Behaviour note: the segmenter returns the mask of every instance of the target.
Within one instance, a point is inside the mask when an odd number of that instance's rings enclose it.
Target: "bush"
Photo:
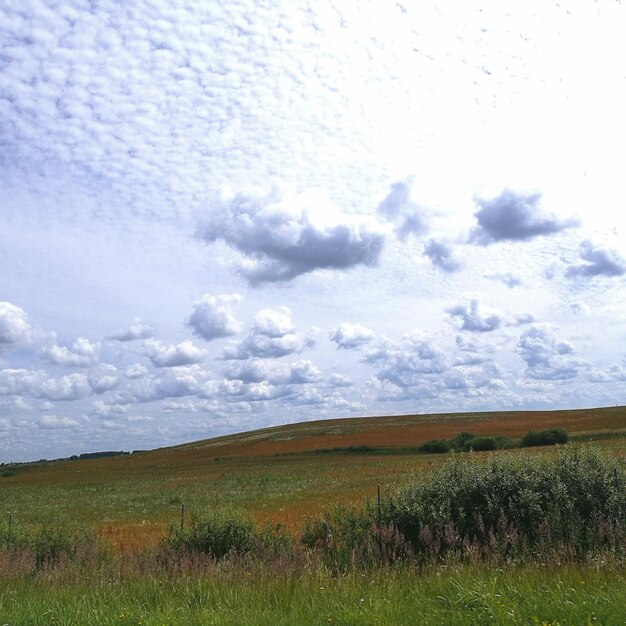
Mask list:
[[[444,453],[448,452],[452,450],[452,445],[449,441],[445,440],[438,439],[434,439],[426,442],[422,444],[418,447],[419,452],[428,453]]]
[[[64,559],[73,560],[87,554],[103,554],[103,547],[99,542],[93,530],[79,524],[55,523],[48,523],[35,526],[24,526],[14,521],[10,534],[6,523],[0,524],[0,547],[15,551],[29,553],[32,557],[35,565],[38,566]]]
[[[537,431],[531,430],[522,437],[521,442],[521,447],[527,447],[548,445],[563,444],[567,443],[569,440],[569,435],[564,429],[547,429],[545,430]]]
[[[467,553],[470,549],[485,556],[498,555],[508,558],[514,554],[538,555],[551,548],[572,554],[583,554],[602,545],[626,547],[626,474],[624,461],[602,456],[592,449],[575,450],[561,449],[556,459],[544,459],[527,454],[514,457],[492,457],[486,463],[480,458],[453,459],[423,476],[407,487],[383,500],[381,520],[372,504],[362,510],[350,510],[341,515],[329,515],[315,522],[316,537],[331,536],[332,540],[323,542],[324,552],[335,555],[337,562],[347,562],[346,551],[362,555],[377,548],[375,539],[384,528],[394,532],[393,544],[396,555],[409,552],[420,558],[438,558],[447,554]],[[308,546],[320,544],[309,540]]]
[[[168,550],[176,552],[204,554],[215,559],[223,559],[235,554],[242,555],[253,552],[260,558],[287,555],[293,553],[293,541],[282,524],[266,524],[259,530],[255,529],[253,522],[243,514],[231,511],[212,511],[193,519],[188,528],[172,527],[164,546]]]

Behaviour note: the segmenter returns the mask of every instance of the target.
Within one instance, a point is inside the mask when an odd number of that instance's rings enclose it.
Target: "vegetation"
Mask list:
[[[600,411],[402,417],[303,423],[138,454],[64,462],[3,465],[0,490],[0,624],[222,624],[587,623],[620,624],[625,595],[623,564],[626,550],[624,509],[626,440],[626,409],[617,407]],[[541,426],[568,429],[571,444],[562,448],[503,450]],[[431,439],[454,442],[454,457],[440,464],[416,449]],[[376,483],[383,489],[380,509],[375,499]],[[593,450],[577,442],[595,439]],[[13,511],[11,534],[6,520]],[[187,514],[181,528],[182,503]]]
[[[522,447],[542,446],[547,445],[566,444],[569,440],[569,434],[563,429],[548,429],[544,430],[538,431],[531,430],[522,437],[521,442]]]

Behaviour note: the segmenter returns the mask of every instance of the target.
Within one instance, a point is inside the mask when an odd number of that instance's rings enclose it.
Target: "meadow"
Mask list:
[[[32,554],[0,549],[0,620],[5,624],[339,624],[471,623],[622,624],[626,595],[623,574],[623,537],[619,534],[583,554],[560,549],[548,550],[526,546],[515,554],[481,554],[466,547],[436,558],[357,562],[344,550],[342,568],[337,568],[337,554],[303,548],[299,539],[308,522],[330,519],[337,508],[375,512],[377,485],[381,486],[383,514],[393,505],[394,494],[421,478],[431,476],[446,458],[486,462],[491,459],[552,458],[558,454],[554,446],[486,452],[423,454],[417,448],[431,439],[450,439],[467,430],[481,436],[506,436],[517,442],[530,429],[565,428],[572,440],[566,448],[601,450],[606,458],[626,459],[626,407],[570,411],[429,415],[331,420],[290,425],[109,458],[18,465],[0,468],[0,513],[6,539],[8,513],[12,512],[12,534],[69,528],[85,529],[90,539],[70,557],[64,555],[37,565]],[[262,529],[267,522],[291,543],[287,554],[232,554],[226,559],[162,551],[171,528],[189,530],[202,516],[233,514]]]

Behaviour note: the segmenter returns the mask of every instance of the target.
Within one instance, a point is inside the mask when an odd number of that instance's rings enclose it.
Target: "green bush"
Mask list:
[[[526,447],[550,445],[561,444],[566,444],[569,440],[569,435],[564,429],[546,429],[539,431],[530,430],[521,438],[521,446]]]
[[[452,445],[449,441],[445,440],[437,439],[433,439],[425,442],[418,447],[419,452],[428,453],[444,453],[448,452],[452,450]]]
[[[293,554],[293,540],[282,524],[265,524],[260,530],[256,529],[252,521],[242,513],[227,510],[206,512],[192,520],[188,528],[171,527],[169,535],[165,542],[166,550],[185,553],[200,553],[216,559],[224,559],[234,554],[243,555],[253,552],[260,558]]]
[[[472,440],[476,439],[478,436],[471,432],[463,431],[457,435],[451,440],[451,444],[453,448],[457,451],[464,451],[468,450],[467,443]]]
[[[52,522],[35,526],[31,525],[24,526],[15,519],[9,534],[8,523],[0,524],[0,547],[15,551],[29,553],[32,557],[36,566],[65,559],[73,560],[84,555],[103,554],[103,548],[92,529],[82,525]]]
[[[193,519],[187,528],[171,527],[169,536],[166,541],[168,547],[176,551],[206,554],[217,559],[221,559],[232,553],[244,554],[250,551],[254,544],[254,529],[252,521],[240,514],[216,511],[207,513]]]
[[[422,558],[434,558],[471,549],[480,554],[508,556],[514,553],[539,554],[545,549],[557,549],[579,554],[604,545],[626,547],[626,474],[624,461],[602,456],[592,449],[575,450],[561,449],[556,459],[546,459],[527,454],[512,457],[494,456],[487,463],[480,458],[453,459],[417,479],[407,487],[383,500],[382,513],[379,521],[375,506],[328,515],[309,528],[309,537],[333,537],[323,543],[324,552],[335,554],[337,562],[346,562],[348,550],[361,555],[374,552],[382,529],[391,529],[396,534],[392,542],[396,555],[409,552]],[[309,540],[307,546],[320,544]]]

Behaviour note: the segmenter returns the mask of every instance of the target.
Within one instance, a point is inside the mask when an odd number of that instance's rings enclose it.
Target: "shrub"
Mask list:
[[[259,559],[291,555],[293,551],[293,540],[282,524],[265,524],[260,530],[256,529],[252,521],[243,514],[227,510],[207,512],[192,520],[189,528],[172,527],[163,547],[174,552],[203,554],[216,559],[223,559],[235,554],[243,555],[253,552]]]
[[[87,554],[103,554],[103,547],[99,542],[93,529],[78,524],[56,523],[43,524],[36,526],[23,526],[18,523],[13,523],[10,535],[6,523],[0,525],[0,546],[12,550],[30,554],[36,566],[58,561],[62,559],[73,560]]]
[[[419,452],[428,453],[445,453],[451,451],[452,445],[449,441],[445,440],[438,439],[434,439],[426,442],[422,444],[418,447]]]
[[[470,549],[483,556],[498,555],[508,558],[515,554],[536,555],[550,548],[570,554],[581,554],[605,545],[626,547],[626,474],[624,461],[602,456],[592,449],[575,450],[561,449],[556,459],[545,459],[526,454],[514,457],[492,457],[486,463],[479,458],[454,459],[423,475],[407,487],[383,500],[382,513],[380,521],[374,506],[329,515],[315,522],[316,536],[331,535],[332,541],[323,543],[324,552],[335,556],[335,562],[347,562],[347,551],[360,555],[376,552],[376,537],[386,528],[394,535],[393,545],[407,547],[394,550],[396,555],[410,552],[420,558],[438,558],[447,554],[467,553]]]
[[[206,513],[192,520],[188,528],[171,527],[169,536],[166,541],[167,546],[175,551],[184,552],[201,553],[220,560],[231,553],[245,554],[253,548],[255,538],[252,521],[242,515],[230,512],[218,512]]]
[[[468,450],[467,443],[472,440],[477,438],[477,435],[471,432],[463,431],[454,437],[451,441],[452,446],[455,450],[459,451],[463,451]]]
[[[530,430],[521,438],[521,447],[527,447],[548,445],[563,444],[567,443],[569,440],[569,435],[564,429],[547,429],[539,431]]]

